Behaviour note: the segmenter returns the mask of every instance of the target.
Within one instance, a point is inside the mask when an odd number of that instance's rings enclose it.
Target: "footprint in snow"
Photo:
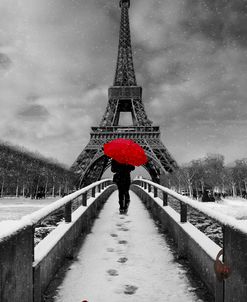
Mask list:
[[[118,230],[125,231],[129,231],[129,229],[127,228],[121,227],[123,228],[121,228]]]
[[[125,285],[124,293],[130,295],[135,294],[135,293],[138,288],[138,287],[131,285]]]
[[[127,244],[129,242],[125,240],[119,240],[118,243],[121,244]]]
[[[128,260],[128,258],[124,257],[122,257],[118,259],[118,262],[123,263],[127,262]]]
[[[106,272],[111,276],[118,276],[119,275],[117,270],[113,269],[110,269]]]

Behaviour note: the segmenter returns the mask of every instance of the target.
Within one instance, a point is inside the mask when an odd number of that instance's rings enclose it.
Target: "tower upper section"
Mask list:
[[[115,75],[114,82],[113,86],[137,86],[135,74],[132,54],[130,33],[129,18],[128,10],[130,5],[130,0],[120,0],[121,16],[119,38],[118,55]]]

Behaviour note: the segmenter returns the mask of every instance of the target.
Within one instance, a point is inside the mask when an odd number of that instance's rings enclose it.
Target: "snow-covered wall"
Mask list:
[[[34,302],[42,302],[41,298],[43,293],[56,272],[63,263],[66,257],[71,258],[73,255],[74,248],[79,238],[90,230],[91,225],[97,214],[111,193],[115,190],[115,186],[112,185],[104,190],[101,194],[97,194],[95,198],[89,198],[87,207],[80,207],[73,213],[72,222],[67,224],[65,223],[61,224],[52,232],[35,247],[35,260],[33,265],[34,269],[34,287],[35,297]]]
[[[169,206],[163,207],[163,201],[158,197],[154,198],[153,193],[150,193],[139,186],[133,185],[131,188],[143,201],[146,206],[151,212],[154,218],[158,220],[161,224],[162,229],[170,234],[176,243],[180,257],[184,257],[188,259],[194,269],[208,288],[212,295],[215,295],[216,290],[223,290],[223,286],[219,288],[214,271],[214,261],[218,252],[219,252],[221,248],[201,232],[188,222],[184,223],[180,223],[180,214],[179,214]]]
[[[33,275],[32,271],[33,253],[33,230],[31,226],[28,226],[15,233],[7,240],[0,242],[0,301],[3,302],[11,301],[12,302],[21,302],[19,301],[33,302]]]
[[[103,184],[103,183],[111,181],[111,179],[103,179],[79,190],[66,196],[35,212],[31,214],[25,216],[21,219],[16,221],[12,220],[8,220],[0,222],[0,242],[8,239],[12,235],[29,226],[34,226],[48,216],[53,213],[65,206],[69,202],[75,199],[80,196],[84,193],[87,192],[93,188]]]
[[[146,179],[142,179],[140,180],[136,180],[133,182],[138,184],[138,185],[142,182],[146,182],[146,183],[151,185],[164,192],[187,205],[202,213],[218,222],[221,225],[230,227],[239,231],[247,235],[247,220],[238,220],[233,217],[220,213],[207,206],[207,204],[205,203],[199,202],[190,198],[186,196],[184,196],[170,189],[158,184]]]

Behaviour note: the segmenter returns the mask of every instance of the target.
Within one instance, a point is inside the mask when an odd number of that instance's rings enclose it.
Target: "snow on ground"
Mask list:
[[[131,203],[128,215],[119,215],[118,211],[117,192],[114,192],[108,200],[95,223],[90,234],[86,238],[75,260],[67,271],[63,280],[57,291],[53,301],[58,302],[73,302],[86,300],[90,302],[104,302],[108,301],[117,302],[148,302],[152,301],[161,302],[176,302],[181,301],[185,302],[202,301],[196,295],[192,286],[188,280],[185,269],[180,264],[175,262],[173,254],[155,225],[151,217],[138,197],[131,191]]]
[[[31,222],[35,223],[41,219],[42,217],[47,216],[48,213],[57,209],[63,205],[70,200],[74,199],[80,196],[81,194],[86,192],[92,188],[106,181],[111,179],[103,179],[89,185],[62,198],[60,197],[55,198],[39,199],[38,200],[27,198],[14,198],[10,197],[0,199],[1,212],[0,213],[0,221],[5,220],[13,220],[20,219],[21,217],[31,213],[37,210],[37,207],[40,207],[39,212],[38,211],[30,217],[33,221]],[[12,204],[17,205],[11,207],[11,203]],[[57,199],[61,199],[59,201],[55,202]],[[19,205],[24,205],[22,207]]]
[[[225,198],[220,201],[214,202],[210,202],[206,203],[209,207],[223,214],[228,215],[240,220],[243,220],[247,219],[247,200],[242,198]]]
[[[36,200],[37,199],[24,198],[20,197],[18,198],[1,198],[0,201],[0,222],[4,220],[18,220],[22,218],[22,217],[48,205],[59,198],[60,197],[42,199]]]
[[[33,224],[29,217],[31,213],[41,209],[59,199],[59,197],[50,198],[35,200],[37,199],[24,198],[22,197],[16,198],[10,197],[12,198],[6,197],[8,198],[1,198],[0,201],[0,241],[4,239],[6,236],[10,236],[13,232],[14,233],[20,229],[24,228],[28,225]],[[48,226],[44,228],[36,228],[35,237],[35,243],[42,239],[41,238],[43,233],[48,233],[50,227]]]

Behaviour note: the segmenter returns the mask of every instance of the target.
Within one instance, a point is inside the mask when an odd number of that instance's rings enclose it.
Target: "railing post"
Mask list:
[[[67,223],[69,223],[73,220],[71,219],[72,217],[72,203],[71,201],[69,202],[65,205],[65,216],[64,214],[65,218],[65,222]]]
[[[144,189],[147,189],[147,184],[148,183],[144,182]]]
[[[83,206],[87,206],[87,192],[86,192],[82,194],[82,204]]]
[[[92,190],[92,194],[91,192],[93,198],[94,196],[95,198],[95,189],[97,188],[93,187]]]
[[[158,195],[158,190],[154,185],[154,197],[157,197]]]
[[[151,184],[148,184],[148,192],[151,192]]]
[[[187,205],[180,201],[180,222],[183,223],[187,222]]]
[[[19,229],[19,232],[14,232],[7,238],[0,242],[0,263],[1,271],[0,292],[1,302],[12,301],[10,302],[19,301],[33,301],[33,270],[32,266],[33,262],[33,253],[32,249],[33,241],[33,226],[28,226],[23,229]]]
[[[228,266],[230,270],[230,277],[224,280],[224,301],[229,302],[233,301],[244,302],[246,301],[247,285],[247,273],[246,275],[247,267],[247,242],[246,233],[242,231],[233,228],[229,226],[225,225],[223,231],[224,252],[223,257],[223,262]]]
[[[100,194],[101,190],[101,184],[99,184],[98,187],[98,191]]]
[[[168,206],[168,197],[167,193],[163,191],[163,206]]]

